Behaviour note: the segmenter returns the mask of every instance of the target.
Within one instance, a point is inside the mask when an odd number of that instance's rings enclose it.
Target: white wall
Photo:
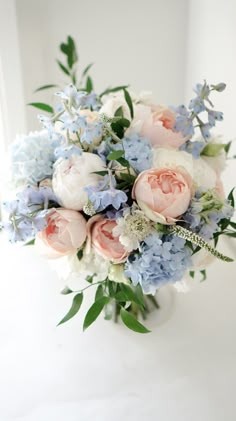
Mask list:
[[[216,109],[224,112],[224,122],[218,124],[216,133],[222,134],[226,142],[236,138],[235,112],[236,108],[235,100],[236,96],[236,22],[236,4],[235,0],[190,0],[189,5],[189,18],[188,22],[189,30],[187,50],[187,68],[186,91],[186,99],[192,98],[192,87],[196,82],[206,80],[211,83],[224,82],[227,84],[227,88],[223,93],[214,95]],[[224,182],[227,192],[234,187],[236,180],[236,160],[228,162],[228,167],[224,174]],[[232,153],[236,154],[236,140],[232,145]]]
[[[99,92],[109,85],[130,84],[136,90],[152,90],[157,102],[172,104],[183,101],[184,91],[186,46],[187,0],[128,0],[103,0],[97,1],[67,0],[16,0],[17,13],[24,81],[25,102],[40,99],[45,99],[45,94],[31,94],[35,88],[45,83],[58,81],[63,84],[64,79],[55,62],[55,58],[61,57],[57,47],[69,33],[75,38],[78,44],[82,67],[91,62],[95,62],[93,75],[96,86]],[[27,109],[28,128],[38,127],[35,118],[37,111]]]

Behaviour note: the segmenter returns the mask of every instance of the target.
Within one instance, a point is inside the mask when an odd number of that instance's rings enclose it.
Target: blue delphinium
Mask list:
[[[140,247],[140,253],[137,253],[130,256],[125,264],[125,275],[129,277],[134,285],[140,284],[144,293],[147,294],[155,294],[156,290],[167,283],[174,283],[181,280],[187,268],[191,266],[190,250],[185,245],[185,240],[182,239],[176,236],[161,236],[156,232],[152,232],[143,242]]]
[[[10,242],[25,241],[34,237],[37,232],[43,230],[47,225],[46,217],[48,212],[49,203],[55,204],[57,207],[57,199],[50,187],[40,187],[39,189],[35,189],[28,185],[23,191],[17,194],[17,199],[5,202],[3,204],[5,210],[8,214],[8,221],[3,221],[2,226],[8,234]]]
[[[186,137],[192,137],[194,133],[193,119],[190,111],[188,111],[186,107],[183,105],[178,106],[180,107],[172,107],[175,112],[177,113],[176,120],[174,127],[174,130],[178,132],[182,132],[183,136]]]
[[[56,159],[61,158],[66,159],[70,159],[72,155],[81,155],[82,153],[82,149],[79,147],[75,145],[67,145],[65,144],[60,146],[55,149],[54,154]]]
[[[152,149],[149,141],[145,138],[135,133],[134,133],[124,138],[122,142],[125,153],[125,159],[127,160],[137,173],[139,173],[152,167]]]
[[[209,140],[210,136],[210,131],[212,127],[216,125],[216,121],[223,121],[223,113],[218,111],[213,111],[213,105],[209,97],[211,92],[214,91],[222,92],[226,86],[224,83],[220,83],[217,85],[208,85],[206,81],[202,84],[197,84],[194,89],[197,96],[190,100],[188,109],[183,105],[173,109],[177,113],[176,122],[174,128],[177,132],[182,132],[183,136],[191,137],[194,135],[196,126],[197,128],[198,126],[205,141]],[[204,112],[207,116],[208,121],[204,122],[200,116]],[[192,123],[195,122],[195,125]]]
[[[203,191],[199,190],[195,192],[195,197],[193,198],[187,211],[182,217],[186,224],[186,227],[198,234],[206,240],[212,239],[214,234],[219,231],[219,227],[218,223],[223,219],[230,219],[233,215],[234,209],[230,204],[228,200],[224,200],[213,190]]]
[[[43,179],[51,176],[53,172],[53,164],[55,161],[54,150],[54,146],[46,131],[30,133],[28,136],[19,136],[12,145],[10,150],[11,166],[13,178],[16,184],[22,184],[26,182],[29,183],[36,184]]]
[[[103,180],[98,183],[97,185],[93,186],[89,186],[84,189],[87,193],[89,202],[91,203],[95,211],[100,212],[107,208],[110,204],[114,209],[118,210],[121,206],[123,204],[127,202],[128,198],[125,192],[121,190],[116,189],[116,182],[115,177],[109,174],[104,176]]]
[[[205,142],[199,141],[194,141],[192,142],[188,140],[182,145],[181,145],[179,149],[183,151],[185,151],[191,154],[192,154],[193,158],[195,159],[199,159],[202,151],[206,145]]]
[[[88,93],[84,91],[78,91],[76,87],[74,85],[70,84],[62,91],[57,92],[55,95],[59,97],[64,101],[67,103],[70,108],[72,107],[76,109],[82,108],[83,109],[89,109],[96,110],[100,107],[100,103],[97,96],[94,92]]]

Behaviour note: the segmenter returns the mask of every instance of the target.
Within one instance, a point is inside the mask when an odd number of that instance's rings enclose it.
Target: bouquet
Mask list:
[[[126,85],[107,89],[100,94],[95,93],[92,80],[89,74],[92,65],[87,66],[78,82],[76,69],[78,56],[74,40],[69,36],[66,42],[61,44],[60,48],[66,59],[66,64],[58,61],[60,68],[71,80],[63,90],[52,84],[44,86],[37,90],[58,88],[55,94],[57,101],[55,108],[45,103],[30,103],[35,107],[48,113],[39,115],[42,130],[17,137],[10,148],[10,164],[13,182],[16,189],[16,197],[3,203],[8,216],[1,226],[9,233],[10,241],[34,245],[41,254],[68,267],[78,280],[78,289],[73,289],[68,284],[61,293],[73,296],[71,308],[59,324],[66,322],[79,312],[86,289],[95,287],[94,302],[86,313],[83,328],[88,328],[104,309],[105,319],[120,318],[127,327],[137,332],[144,333],[150,332],[143,324],[151,305],[158,308],[156,293],[163,285],[172,284],[178,289],[184,289],[183,278],[187,275],[193,278],[199,270],[204,280],[206,276],[205,266],[209,256],[215,257],[227,262],[233,261],[216,249],[219,235],[236,237],[236,224],[231,221],[234,209],[233,190],[226,199],[221,180],[221,174],[231,145],[212,135],[214,126],[223,119],[223,113],[214,109],[212,96],[225,90],[225,83],[209,84],[205,81],[194,88],[194,97],[187,106],[167,107],[163,105],[157,105],[148,93],[134,94]]]

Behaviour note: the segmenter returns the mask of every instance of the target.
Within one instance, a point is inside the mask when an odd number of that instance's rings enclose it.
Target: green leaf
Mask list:
[[[122,157],[121,157],[116,160],[123,166],[129,168],[130,166],[129,161]]]
[[[132,100],[129,93],[125,88],[124,91],[124,95],[125,99],[130,111],[131,118],[132,120],[134,116],[133,105]]]
[[[61,294],[66,295],[73,293],[75,291],[72,291],[68,286],[64,286],[66,287],[61,291]]]
[[[121,139],[124,137],[124,128],[123,126],[118,123],[120,122],[115,122],[114,124],[114,121],[111,125],[111,127],[114,133]]]
[[[230,221],[229,224],[232,228],[236,229],[236,223],[232,221]]]
[[[58,64],[61,69],[66,75],[70,76],[70,71],[58,60],[56,60]]]
[[[125,293],[125,292],[120,291],[116,293],[114,297],[117,300],[115,301],[126,303],[126,301],[130,301],[127,298],[126,294]]]
[[[83,249],[82,248],[78,250],[77,255],[78,260],[81,260],[83,257]]]
[[[200,272],[202,276],[201,282],[205,281],[207,279],[206,270],[204,269],[205,270],[200,270]]]
[[[218,156],[223,149],[225,149],[225,145],[223,144],[216,144],[210,143],[206,145],[202,151],[201,154],[202,155],[210,157],[214,157]]]
[[[231,147],[232,143],[232,141],[229,141],[228,143],[224,145],[224,148],[227,155]]]
[[[232,207],[234,208],[235,204],[234,197],[234,192],[235,186],[231,191],[228,196],[228,200],[229,200]]]
[[[35,239],[34,238],[30,240],[23,245],[25,246],[34,245],[35,243]]]
[[[44,90],[52,88],[57,88],[58,86],[59,85],[51,84],[47,84],[49,85],[44,85],[38,88],[34,91],[34,93]]]
[[[82,78],[86,76],[86,75],[89,71],[93,65],[95,63],[89,63],[91,64],[87,65],[82,74]]]
[[[129,85],[121,85],[123,86],[119,86],[112,88],[108,88],[100,94],[100,98],[101,97],[108,94],[117,92],[121,90],[123,90],[129,87]]]
[[[92,172],[92,174],[96,174],[99,175],[104,176],[108,174],[108,171],[96,171]]]
[[[120,158],[124,155],[124,150],[116,150],[118,151],[114,151],[110,152],[107,158],[109,160],[116,160]]]
[[[191,278],[194,278],[195,274],[195,271],[189,271],[189,274]]]
[[[93,279],[94,275],[90,276],[88,276],[86,277],[86,281],[91,284],[93,281]]]
[[[119,176],[121,179],[129,183],[129,184],[133,184],[135,182],[136,178],[136,177],[131,174],[124,173],[120,173]]]
[[[109,301],[109,297],[103,297],[96,301],[95,301],[88,311],[85,317],[83,326],[83,330],[85,330],[95,321],[102,311],[104,307]]]
[[[122,119],[123,115],[123,110],[121,105],[115,112],[114,116],[117,117],[121,117]]]
[[[86,91],[89,93],[93,91],[93,84],[92,80],[90,76],[88,76],[86,82]]]
[[[156,299],[153,295],[148,295],[146,296],[149,301],[151,301],[151,302],[156,309],[159,309],[160,307]]]
[[[95,301],[96,301],[102,298],[104,294],[103,293],[103,286],[101,285],[100,284],[97,288],[95,296]]]
[[[143,303],[138,297],[135,293],[135,291],[129,286],[125,284],[121,284],[120,286],[122,291],[124,292],[127,299],[129,301],[135,302],[139,307],[143,307],[144,306]]]
[[[83,299],[83,293],[78,293],[78,294],[74,296],[71,308],[70,309],[64,318],[59,322],[57,326],[58,326],[66,322],[76,315],[78,312],[81,306]]]
[[[26,105],[32,106],[38,109],[42,110],[46,112],[52,113],[54,112],[53,108],[49,105],[44,103],[39,102],[35,103],[37,102],[33,103],[29,103]]]
[[[123,308],[121,308],[120,315],[123,322],[128,328],[136,332],[141,333],[149,333],[150,331],[143,325],[130,313]]]

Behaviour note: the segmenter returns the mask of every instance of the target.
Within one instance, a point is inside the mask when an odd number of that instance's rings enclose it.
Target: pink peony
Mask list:
[[[35,243],[41,254],[49,258],[57,258],[68,254],[74,252],[81,247],[85,240],[87,235],[86,224],[85,218],[78,212],[61,208],[52,210],[47,217],[48,226],[45,229],[37,234]]]
[[[164,168],[165,169],[152,169],[144,171],[138,176],[133,187],[132,196],[146,215],[150,220],[164,224],[173,224],[188,208],[191,198],[191,178],[184,170]]]
[[[88,233],[90,241],[91,246],[98,254],[104,258],[109,260],[114,263],[122,263],[127,259],[128,253],[120,242],[118,236],[113,236],[113,230],[117,225],[116,221],[112,220],[106,219],[99,215],[96,215],[89,220],[88,225]]]
[[[149,116],[143,122],[141,129],[140,134],[145,137],[149,140],[153,147],[158,147],[162,146],[167,147],[179,148],[186,140],[181,133],[174,131],[175,118],[175,114],[169,109],[163,106],[155,106],[152,110]]]

